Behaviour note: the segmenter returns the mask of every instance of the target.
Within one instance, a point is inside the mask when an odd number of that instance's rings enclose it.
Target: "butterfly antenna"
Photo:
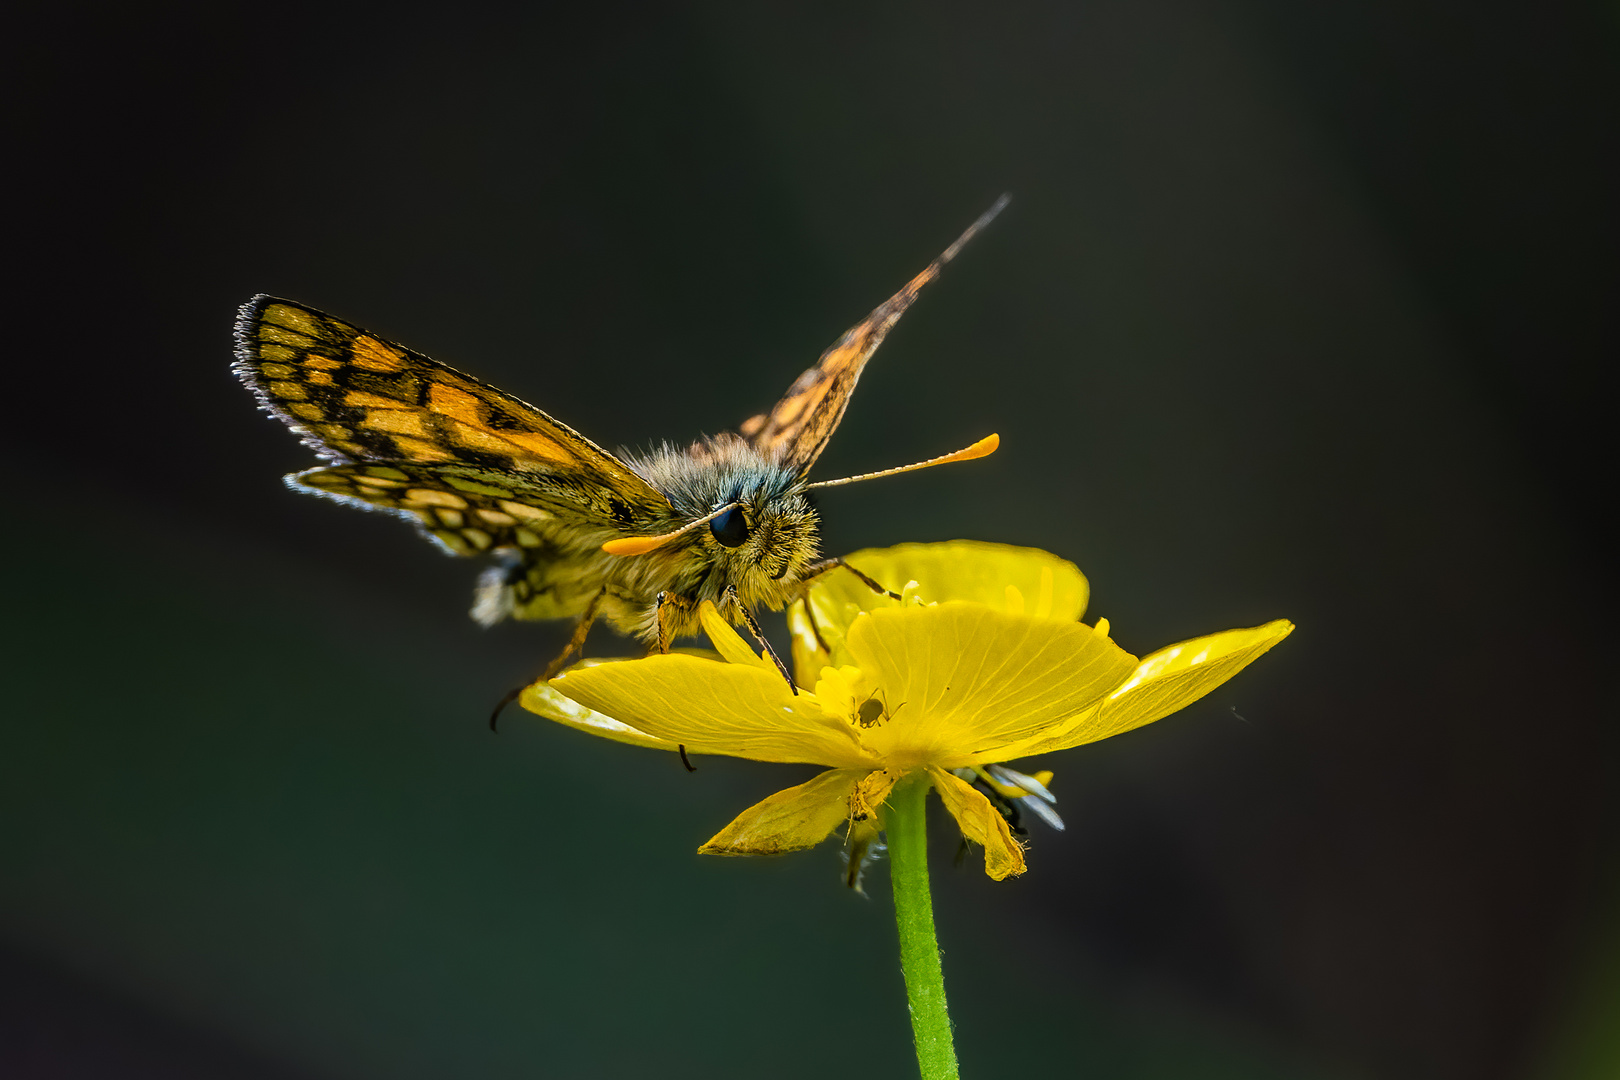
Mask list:
[[[945,464],[976,459],[991,455],[999,446],[999,434],[992,434],[961,450],[913,464],[834,480],[822,481],[805,485],[805,490],[837,486],[909,472]]]
[[[616,556],[634,556],[647,553],[711,521],[741,504],[733,501],[721,507],[709,514],[693,521],[672,532],[652,537],[626,537],[605,542],[602,546],[603,552]]]

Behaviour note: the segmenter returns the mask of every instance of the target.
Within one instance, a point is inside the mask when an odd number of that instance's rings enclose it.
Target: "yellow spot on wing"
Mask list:
[[[355,407],[370,407],[397,410],[400,403],[393,399],[359,390],[350,390],[344,396],[343,403],[348,406]]]
[[[520,527],[514,531],[514,536],[521,547],[538,547],[541,543],[541,538],[536,534],[527,529]]]
[[[267,389],[271,394],[283,400],[290,401],[302,401],[307,399],[307,391],[301,383],[292,381],[275,381],[268,384]]]
[[[503,438],[527,451],[532,456],[566,465],[576,465],[576,459],[572,453],[552,438],[536,433],[511,432],[503,434]]]
[[[400,481],[361,474],[354,477],[355,482],[373,489],[385,488],[392,488],[400,486],[404,482]]]
[[[396,434],[394,441],[399,453],[413,461],[424,462],[441,462],[454,460],[453,455],[434,443],[426,440]]]
[[[296,350],[281,344],[263,344],[259,351],[260,359],[266,361],[285,361],[294,359],[298,354]]]
[[[480,416],[477,398],[466,392],[442,383],[434,383],[429,390],[428,407],[433,411],[471,425],[483,426],[484,422]]]
[[[262,374],[271,379],[285,379],[295,374],[296,368],[289,365],[277,363],[262,363],[260,369]]]
[[[372,411],[360,423],[363,428],[426,439],[432,435],[424,428],[422,417],[418,414],[395,409]]]
[[[385,466],[371,466],[366,469],[366,476],[404,481],[409,479],[408,475],[400,470]]]
[[[286,406],[288,412],[304,420],[312,421],[321,419],[325,414],[320,407],[310,403],[294,402],[289,402]]]
[[[460,511],[451,509],[441,509],[437,511],[437,516],[442,523],[446,526],[456,528],[460,528],[464,523],[464,519],[463,515]]]
[[[362,335],[355,339],[352,346],[352,362],[357,366],[371,371],[393,372],[401,370],[405,365],[405,357],[401,352],[368,335]]]
[[[271,304],[264,309],[261,316],[263,322],[271,323],[313,336],[320,336],[322,328],[308,312],[283,304]]]
[[[463,446],[471,449],[487,451],[508,458],[512,457],[512,445],[504,438],[490,434],[487,430],[455,420],[449,420],[450,436]]]
[[[441,529],[434,529],[432,535],[456,554],[465,555],[471,554],[471,549],[465,539],[457,532]]]
[[[485,509],[476,509],[477,516],[489,524],[502,527],[511,526],[517,524],[512,516],[496,511]]]
[[[257,335],[261,343],[271,343],[261,347],[269,347],[273,345],[285,347],[290,346],[297,350],[306,349],[315,343],[315,339],[305,335],[270,325],[260,325]]]
[[[508,497],[512,494],[510,490],[485,483],[477,482],[460,477],[448,476],[442,478],[445,483],[461,491],[500,498]]]
[[[488,533],[476,528],[467,528],[462,531],[462,535],[476,547],[480,550],[485,550],[489,548],[492,542],[492,537]]]
[[[341,362],[323,355],[311,352],[305,355],[300,362],[307,368],[329,371],[338,370],[343,366]]]
[[[335,384],[332,375],[326,371],[315,370],[317,371],[311,371],[306,374],[306,379],[309,384],[321,386],[330,386]]]
[[[516,518],[533,522],[542,522],[550,520],[555,516],[546,510],[510,500],[500,500],[499,504],[502,509]]]
[[[463,510],[467,507],[467,501],[452,493],[423,488],[414,488],[407,490],[404,497],[406,502],[418,505],[428,505]]]

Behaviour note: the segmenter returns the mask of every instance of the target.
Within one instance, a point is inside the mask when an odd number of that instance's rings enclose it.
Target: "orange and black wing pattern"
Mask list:
[[[504,531],[517,528],[521,514],[501,509],[500,502],[514,503],[575,526],[616,531],[637,530],[669,513],[669,501],[619,459],[535,407],[438,362],[304,305],[261,295],[242,307],[237,324],[236,374],[255,392],[264,408],[288,424],[312,449],[336,465],[288,478],[298,487],[398,512],[483,512]],[[440,537],[453,550],[484,550],[476,537],[489,530],[470,520],[454,531],[466,544]],[[411,492],[438,492],[446,502],[412,505]]]
[[[755,416],[740,425],[739,432],[763,453],[800,475],[804,475],[818,458],[840,422],[863,369],[891,329],[917,297],[921,289],[938,277],[943,267],[955,257],[962,247],[1003,209],[1009,199],[1004,195],[921,273],[866,318],[847,331],[821,355],[816,365],[804,372],[769,413]]]

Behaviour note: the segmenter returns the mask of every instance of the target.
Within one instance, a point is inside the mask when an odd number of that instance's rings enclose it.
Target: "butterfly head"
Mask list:
[[[661,549],[700,556],[712,569],[708,579],[734,585],[749,603],[769,603],[799,580],[799,573],[818,556],[818,520],[798,473],[772,461],[739,438],[721,436],[678,452],[667,447],[634,465],[669,500],[683,521],[677,530],[654,537],[634,537],[604,545],[609,554],[638,555]]]
[[[763,470],[742,480],[720,503],[724,511],[709,521],[703,541],[711,559],[745,596],[762,595],[798,580],[798,572],[815,559],[818,552],[817,517],[800,485],[779,471]]]

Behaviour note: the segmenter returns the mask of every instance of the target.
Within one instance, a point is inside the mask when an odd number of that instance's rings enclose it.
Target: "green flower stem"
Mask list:
[[[926,797],[932,785],[926,775],[918,772],[895,786],[886,803],[885,824],[903,969],[919,1067],[923,1080],[954,1080],[959,1076],[944,988],[941,960],[935,931],[926,855]]]

